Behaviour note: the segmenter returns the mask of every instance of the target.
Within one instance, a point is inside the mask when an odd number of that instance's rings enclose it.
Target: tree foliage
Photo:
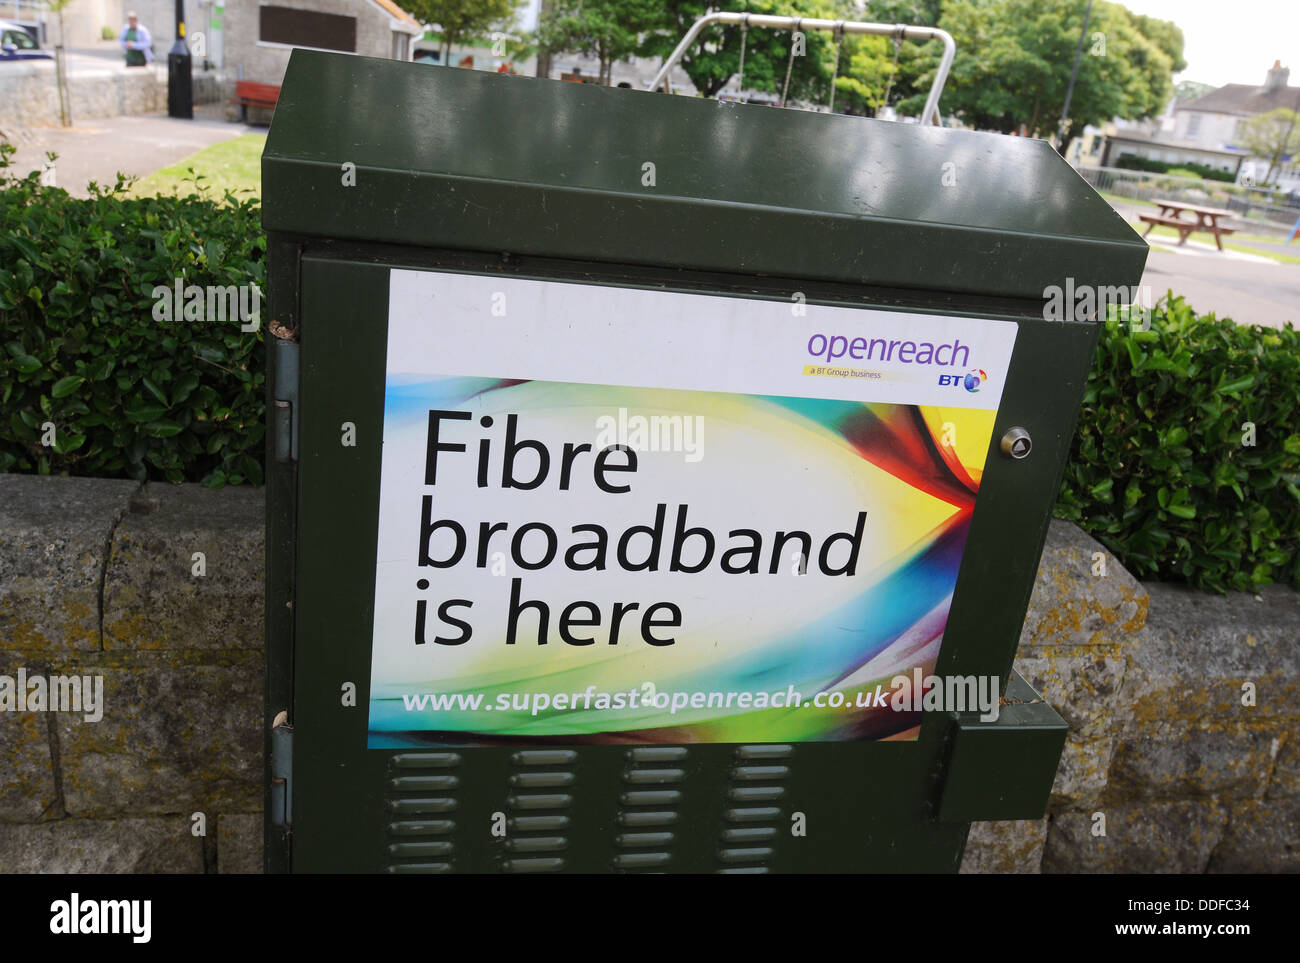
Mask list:
[[[1256,116],[1247,121],[1243,127],[1241,138],[1243,145],[1254,155],[1269,161],[1268,173],[1263,180],[1270,184],[1275,170],[1286,156],[1294,156],[1300,149],[1300,113],[1284,108],[1279,108]]]
[[[745,43],[744,88],[781,94],[788,65],[791,71],[789,98],[824,103],[827,99],[836,54],[833,35],[819,31],[804,31],[804,54],[791,59],[792,33],[764,28],[750,28]],[[742,27],[714,25],[705,30],[682,59],[681,65],[698,91],[711,98],[721,91],[738,75]],[[662,14],[655,31],[648,36],[640,51],[643,55],[667,57],[698,18],[718,7],[693,0],[661,0]],[[833,0],[735,0],[724,5],[727,10],[745,13],[828,19],[851,18]]]
[[[656,25],[661,18],[659,0],[554,0],[539,21],[537,33],[540,45],[552,51],[577,51],[597,58],[600,63],[599,82],[608,83],[613,62],[633,55],[640,47],[645,32]]]
[[[1175,86],[1173,95],[1176,100],[1183,101],[1188,101],[1196,99],[1209,93],[1215,89],[1213,85],[1195,81],[1185,80],[1178,82]]]
[[[958,51],[942,101],[942,110],[955,113],[972,126],[1011,133],[1023,124],[1030,135],[1039,136],[1054,132],[1059,121],[1083,24],[1086,0],[947,0],[939,25],[953,35]],[[1066,127],[1072,133],[1115,117],[1138,119],[1153,116],[1163,109],[1173,92],[1172,74],[1184,68],[1182,31],[1173,23],[1133,14],[1119,4],[1098,0],[1093,4]],[[908,73],[922,69],[913,79],[914,92],[901,106],[905,112],[918,113],[940,55],[936,45],[908,62]]]
[[[442,37],[442,62],[447,63],[451,47],[466,38],[484,34],[495,29],[509,29],[523,0],[401,0],[401,6],[422,23],[439,25]]]
[[[836,86],[836,111],[871,116],[884,104],[886,93],[892,93],[891,74],[895,73],[892,44],[887,38],[878,36],[853,35],[845,37]]]

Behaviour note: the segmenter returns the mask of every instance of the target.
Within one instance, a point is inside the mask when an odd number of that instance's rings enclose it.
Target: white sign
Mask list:
[[[370,708],[371,747],[543,739],[594,742],[839,740],[915,736],[916,717],[884,705],[880,689],[894,674],[934,668],[1016,332],[1013,322],[838,307],[479,275],[394,271],[391,276]]]

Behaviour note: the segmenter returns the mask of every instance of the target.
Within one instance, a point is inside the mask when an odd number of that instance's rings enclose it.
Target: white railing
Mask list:
[[[852,21],[765,15],[731,12],[715,12],[699,17],[666,60],[647,89],[654,92],[667,83],[670,71],[681,59],[706,27],[715,24],[797,31],[808,30],[828,31],[838,34],[851,33],[894,37],[898,41],[905,39],[918,41],[941,40],[944,50],[921,115],[921,123],[939,123],[938,102],[955,56],[955,44],[950,34],[939,28],[896,24],[892,25]]]

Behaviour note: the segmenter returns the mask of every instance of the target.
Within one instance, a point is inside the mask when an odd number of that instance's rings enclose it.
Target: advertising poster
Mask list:
[[[1016,334],[1014,322],[808,305],[798,292],[784,302],[552,281],[396,270],[391,275],[368,743],[371,749],[437,745],[619,744],[833,741],[916,738],[920,714],[890,707],[890,678],[935,667]]]

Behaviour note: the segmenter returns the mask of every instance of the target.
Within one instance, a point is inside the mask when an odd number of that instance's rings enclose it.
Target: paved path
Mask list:
[[[93,118],[76,123],[70,128],[47,127],[26,129],[14,159],[15,170],[24,172],[42,167],[46,149],[58,153],[55,175],[56,183],[76,196],[87,196],[86,185],[91,179],[105,185],[114,183],[116,172],[141,176],[171,165],[204,148],[249,132],[265,134],[268,128],[227,122],[217,117],[202,118],[203,108],[196,108],[196,119],[190,121],[173,119],[163,114]],[[212,105],[215,109],[207,113],[219,113],[221,105]]]
[[[1157,244],[1152,247],[1141,283],[1150,287],[1153,299],[1158,299],[1169,289],[1182,296],[1199,313],[1213,312],[1242,324],[1256,323],[1277,328],[1288,320],[1300,327],[1300,265],[1296,265],[1228,259],[1216,251],[1202,252],[1178,252]]]

